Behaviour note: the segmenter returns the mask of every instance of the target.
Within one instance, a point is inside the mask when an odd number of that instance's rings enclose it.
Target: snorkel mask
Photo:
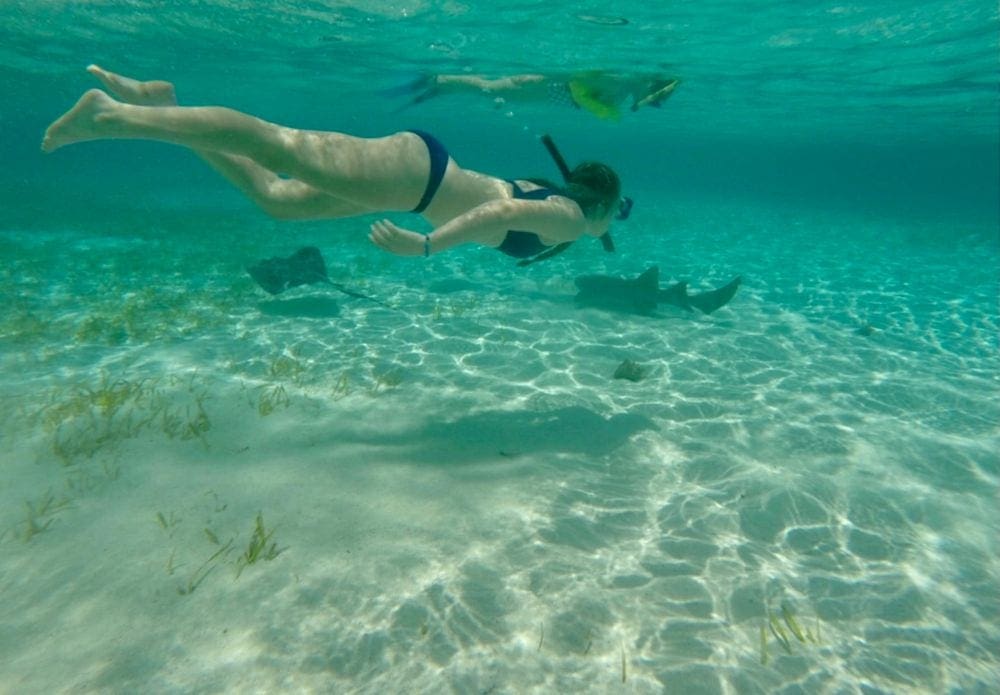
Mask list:
[[[546,133],[541,138],[543,144],[559,170],[565,182],[569,182],[571,171],[551,137]],[[619,201],[618,210],[614,219],[622,221],[627,220],[635,203],[630,197],[622,196]],[[609,231],[600,237],[603,248],[608,252],[615,252],[615,246]]]

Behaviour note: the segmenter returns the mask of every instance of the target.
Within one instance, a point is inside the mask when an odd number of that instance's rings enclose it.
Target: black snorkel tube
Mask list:
[[[552,158],[558,169],[559,169],[564,181],[568,182],[571,172],[565,160],[556,146],[550,135],[546,134],[540,138],[543,144]]]

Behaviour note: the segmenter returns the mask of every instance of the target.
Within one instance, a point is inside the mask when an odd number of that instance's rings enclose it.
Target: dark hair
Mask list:
[[[592,161],[579,164],[572,170],[564,188],[564,194],[578,204],[587,218],[594,219],[604,216],[618,204],[621,194],[621,186],[619,177],[611,167],[601,163]]]
[[[591,219],[601,217],[618,204],[621,194],[620,179],[611,167],[598,162],[584,162],[572,170],[566,184],[560,186],[547,179],[537,177],[525,179],[545,188],[553,189],[577,203],[586,217]]]

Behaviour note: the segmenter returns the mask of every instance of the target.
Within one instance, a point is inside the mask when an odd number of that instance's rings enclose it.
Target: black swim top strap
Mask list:
[[[571,246],[573,242],[563,242],[531,258],[521,260],[516,264],[520,267],[524,267],[539,261],[545,260],[553,257],[565,251]]]

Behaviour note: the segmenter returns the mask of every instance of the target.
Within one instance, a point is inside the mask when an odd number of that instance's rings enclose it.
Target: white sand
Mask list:
[[[252,288],[227,289],[222,270],[166,326],[206,316],[192,328],[119,345],[51,341],[5,355],[5,379],[16,403],[3,422],[5,461],[0,487],[2,631],[0,638],[0,691],[12,693],[91,692],[607,692],[624,686],[629,692],[660,692],[662,688],[768,690],[794,683],[809,691],[874,685],[890,690],[982,687],[996,676],[993,585],[998,577],[993,353],[988,343],[998,321],[985,284],[947,269],[955,257],[935,250],[913,262],[941,264],[927,281],[903,277],[911,261],[885,252],[874,230],[867,251],[832,239],[779,245],[767,231],[785,221],[760,214],[745,244],[679,242],[670,248],[673,269],[698,267],[707,287],[741,271],[747,281],[731,306],[708,318],[667,310],[658,318],[620,316],[571,306],[573,260],[553,261],[546,271],[484,273],[461,256],[433,261],[437,278],[468,276],[477,289],[428,293],[425,268],[366,287],[405,309],[397,313],[347,299],[333,320],[261,316]],[[128,304],[119,287],[79,300],[55,283],[51,304],[85,313]],[[237,570],[259,512],[280,555]],[[162,300],[187,280],[167,270],[138,315],[161,321]],[[728,212],[698,219],[693,209],[678,223],[678,239],[722,228]],[[789,640],[790,656],[767,628],[767,665],[761,664],[760,632],[769,610]],[[625,357],[645,365],[649,376],[636,384],[609,378]],[[814,641],[798,642],[780,613],[787,605]],[[645,267],[626,251],[609,270]],[[965,305],[928,297],[955,297],[963,282],[972,300]],[[73,383],[99,390],[104,373],[105,396],[85,396]],[[26,500],[36,512],[47,506],[29,534]],[[58,326],[79,326],[80,317],[47,317]],[[52,442],[68,445],[60,462]],[[855,333],[870,321],[874,335]]]

